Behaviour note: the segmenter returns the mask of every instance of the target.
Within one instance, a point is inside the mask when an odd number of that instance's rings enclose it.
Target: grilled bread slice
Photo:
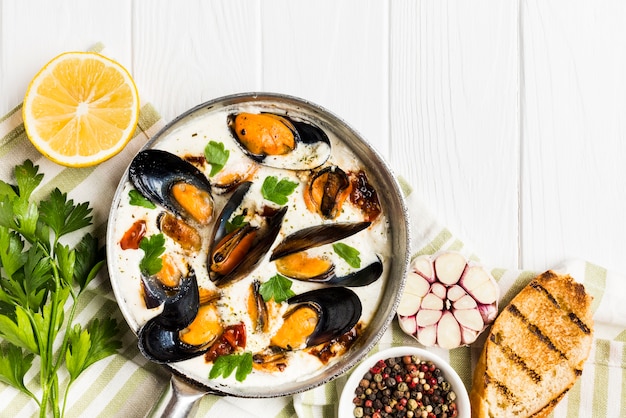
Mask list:
[[[505,307],[492,326],[475,369],[470,396],[472,417],[543,417],[548,415],[582,373],[582,367],[589,354],[593,336],[593,321],[591,307],[592,297],[586,293],[583,285],[576,282],[568,275],[560,275],[548,270],[534,279]]]

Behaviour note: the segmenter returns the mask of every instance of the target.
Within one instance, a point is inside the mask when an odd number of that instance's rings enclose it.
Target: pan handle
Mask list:
[[[147,416],[151,418],[185,418],[193,415],[197,408],[198,402],[204,395],[212,392],[197,387],[189,384],[172,374],[169,384],[161,396],[159,400]]]

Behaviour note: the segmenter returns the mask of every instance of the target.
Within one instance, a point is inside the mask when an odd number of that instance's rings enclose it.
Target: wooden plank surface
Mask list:
[[[532,1],[522,3],[521,12],[523,47],[522,117],[523,121],[522,158],[523,163],[521,175],[522,189],[521,214],[523,264],[531,268],[540,269],[573,257],[584,258],[616,271],[626,271],[626,246],[623,239],[626,234],[626,167],[624,163],[626,152],[626,75],[626,7],[622,1],[609,1],[598,4],[592,2]]]
[[[49,60],[63,51],[84,50],[102,41],[111,55],[131,71],[143,100],[151,102],[167,122],[196,104],[227,94],[254,91],[272,91],[306,98],[331,110],[364,135],[424,200],[432,212],[492,267],[545,270],[571,258],[582,258],[619,272],[626,272],[626,163],[626,2],[615,0],[599,2],[554,0],[501,1],[423,0],[316,0],[185,0],[108,0],[1,0],[0,5],[0,111],[2,115],[21,103],[30,79]]]
[[[391,164],[414,185],[440,220],[471,245],[486,264],[518,267],[518,209],[519,139],[518,98],[519,58],[518,53],[517,6],[515,2],[416,2],[409,0],[391,3],[390,43],[391,47],[390,79],[391,85],[390,102]]]
[[[500,2],[376,1],[362,2],[218,1],[188,1],[184,7],[170,1],[101,2],[68,0],[51,4],[42,0],[5,0],[1,3],[0,110],[4,113],[20,103],[30,79],[47,60],[66,50],[84,50],[100,40],[133,74],[145,100],[153,102],[167,121],[200,102],[227,94],[246,91],[274,91],[304,97],[332,110],[364,135],[425,198],[429,206],[443,222],[472,245],[485,261],[497,265],[543,269],[570,257],[587,258],[613,269],[626,269],[620,237],[626,233],[623,173],[625,85],[624,6],[620,1],[604,2],[600,8],[585,2]]]

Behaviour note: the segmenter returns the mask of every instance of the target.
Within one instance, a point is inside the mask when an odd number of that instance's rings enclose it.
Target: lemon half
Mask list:
[[[72,167],[83,167],[95,165],[110,158],[120,152],[132,137],[138,123],[140,102],[136,86],[128,71],[118,63],[97,53],[89,52],[68,52],[55,57],[38,72],[28,87],[23,105],[22,112],[26,133],[32,143],[44,156],[61,165]]]

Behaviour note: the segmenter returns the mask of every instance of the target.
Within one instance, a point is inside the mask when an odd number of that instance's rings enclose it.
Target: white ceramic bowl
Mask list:
[[[470,418],[470,407],[469,396],[463,383],[454,369],[445,361],[440,357],[424,349],[411,346],[399,346],[382,350],[368,357],[353,369],[344,387],[339,401],[338,412],[339,418],[353,418],[354,405],[352,401],[355,395],[355,391],[360,381],[366,372],[380,360],[407,355],[416,355],[420,360],[427,361],[431,361],[442,371],[445,378],[452,386],[452,388],[457,395],[456,402],[458,413],[457,418]]]

